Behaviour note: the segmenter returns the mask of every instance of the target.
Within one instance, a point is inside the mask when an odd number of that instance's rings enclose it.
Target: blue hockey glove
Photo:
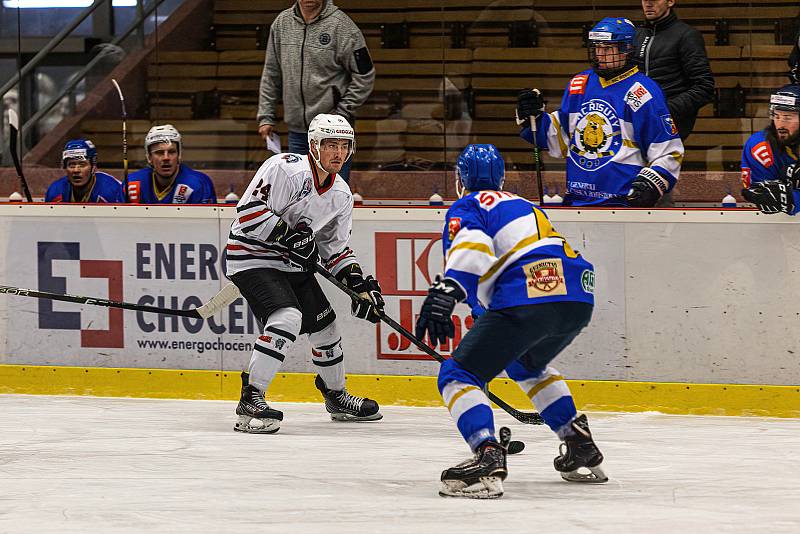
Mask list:
[[[743,197],[748,201],[756,205],[758,209],[767,214],[772,214],[782,212],[789,214],[793,213],[795,208],[793,191],[791,186],[787,182],[776,180],[769,181],[757,182],[749,188],[741,190]]]
[[[669,183],[656,171],[648,167],[643,167],[634,179],[627,196],[627,203],[629,207],[651,207],[655,205],[661,197],[669,189]]]
[[[444,345],[448,339],[455,336],[455,328],[451,317],[455,304],[466,299],[466,294],[459,284],[453,280],[437,275],[433,285],[429,289],[414,330],[416,337],[422,340],[427,333],[433,345]]]

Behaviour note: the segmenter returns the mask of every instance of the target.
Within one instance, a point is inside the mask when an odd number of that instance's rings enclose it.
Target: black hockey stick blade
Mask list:
[[[520,411],[512,407],[501,399],[488,390],[488,383],[484,388],[484,392],[490,400],[518,421],[527,424],[540,425],[545,422],[538,413],[534,412],[529,413]],[[410,341],[418,348],[442,364],[446,359],[415,336],[401,325],[383,312],[380,320]],[[318,264],[315,267],[316,272],[325,278],[353,299],[363,299],[360,295],[342,283],[331,273]]]
[[[26,180],[24,176],[18,152],[19,120],[17,113],[12,109],[8,109],[9,121],[9,146],[14,166],[25,197],[28,202],[32,202],[32,197]]]
[[[186,310],[181,310],[136,304],[109,300],[100,298],[54,293],[29,289],[0,285],[0,294],[5,294],[44,299],[54,300],[82,304],[124,309],[170,315],[180,316],[194,318],[202,318],[196,309]]]

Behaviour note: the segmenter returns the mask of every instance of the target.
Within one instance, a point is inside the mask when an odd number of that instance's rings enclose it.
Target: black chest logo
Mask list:
[[[319,37],[319,41],[321,45],[326,45],[330,44],[331,40],[331,38],[330,34],[326,33],[322,33]]]

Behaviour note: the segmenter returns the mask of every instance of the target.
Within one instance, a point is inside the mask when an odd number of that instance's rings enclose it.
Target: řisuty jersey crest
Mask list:
[[[673,187],[678,178],[684,150],[662,92],[657,83],[634,68],[608,81],[601,78],[592,70],[583,71],[571,79],[564,93],[560,109],[551,113],[542,115],[537,121],[537,144],[554,157],[567,158],[567,194],[564,201],[576,205],[608,204],[613,205],[626,205],[626,197],[632,182],[641,169],[646,166],[658,172]],[[533,143],[530,127],[525,127],[519,135]]]
[[[313,230],[319,253],[328,270],[336,274],[344,267],[356,262],[356,258],[349,246],[352,223],[353,200],[349,187],[337,174],[329,184],[309,155],[287,154],[277,154],[264,162],[237,204],[236,217],[232,223],[226,250],[228,276],[247,269],[268,268],[291,272],[300,272],[299,268],[289,263],[287,258],[288,250],[281,244],[268,239],[280,219],[294,229],[301,223],[305,223]]]
[[[447,212],[442,242],[446,259],[445,276],[456,280],[467,292],[467,303],[474,308],[476,304],[493,310],[522,305],[561,301],[578,301],[594,304],[594,269],[553,227],[545,213],[528,200],[503,191],[480,191],[471,193],[455,202]]]

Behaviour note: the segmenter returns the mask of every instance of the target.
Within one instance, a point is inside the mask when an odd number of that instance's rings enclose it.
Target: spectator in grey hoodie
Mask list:
[[[292,7],[281,12],[271,26],[266,52],[265,63],[260,83],[258,112],[259,134],[266,139],[270,136],[277,121],[277,104],[279,99],[283,100],[285,120],[288,125],[288,152],[306,154],[308,150],[307,133],[310,121],[320,113],[339,114],[353,124],[356,109],[367,100],[374,86],[375,70],[363,35],[353,21],[330,0],[297,0]],[[351,158],[339,174],[348,181]]]

